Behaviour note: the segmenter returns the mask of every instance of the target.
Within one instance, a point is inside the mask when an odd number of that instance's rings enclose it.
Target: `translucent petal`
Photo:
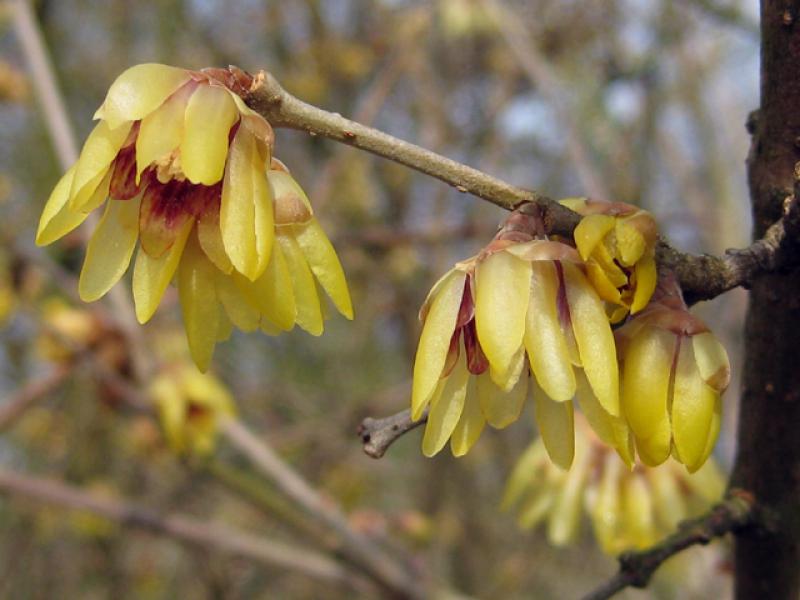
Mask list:
[[[272,193],[265,174],[265,166],[258,155],[255,138],[241,127],[234,138],[231,148],[223,186],[220,213],[220,229],[226,252],[235,268],[250,279],[255,280],[262,274],[267,265],[274,238],[274,230],[272,202]]]
[[[704,382],[696,365],[693,348],[688,339],[684,338],[679,354],[675,374],[671,412],[671,418],[674,443],[681,459],[690,471],[695,471],[700,465],[699,461],[703,458],[718,393]]]
[[[80,275],[78,288],[81,299],[87,302],[99,299],[119,280],[128,268],[138,238],[138,217],[140,198],[124,201],[108,201],[105,211],[87,246],[86,255]]]
[[[116,127],[124,121],[132,121],[141,119],[157,108],[173,93],[191,78],[186,70],[160,64],[147,63],[134,66],[123,72],[112,84],[103,103],[94,116],[108,122],[111,127]]]
[[[222,179],[228,150],[230,130],[240,116],[233,101],[225,90],[216,86],[199,85],[190,98],[185,112],[183,137],[180,144],[181,166],[183,172],[192,183],[198,183],[211,186]],[[249,134],[242,137],[253,139]]]
[[[630,426],[637,438],[647,439],[655,434],[666,423],[669,427],[669,417],[667,408],[670,377],[676,339],[673,333],[654,328],[647,328],[640,331],[630,342],[625,354],[623,368],[622,401],[623,412]]]
[[[578,533],[583,502],[583,493],[588,474],[590,456],[585,447],[582,452],[577,452],[577,459],[568,472],[565,482],[561,487],[554,505],[551,511],[551,515],[548,525],[548,539],[554,546],[563,546],[574,540]]]
[[[492,380],[501,391],[508,392],[517,384],[524,369],[527,373],[527,367],[525,357],[525,350],[524,345],[520,347],[513,357],[507,371],[502,374],[490,366],[489,373]]]
[[[637,474],[633,474],[625,479],[623,483],[623,514],[625,522],[625,532],[632,545],[636,548],[645,548],[658,541],[655,527],[652,500],[648,487],[643,477]]]
[[[87,215],[95,209],[102,205],[109,197],[109,189],[112,176],[112,170],[108,170],[105,174],[101,174],[100,181],[96,186],[94,182],[87,185],[87,189],[94,187],[95,191],[88,197],[82,205],[80,212]]]
[[[621,303],[621,295],[618,289],[610,281],[605,271],[601,268],[599,264],[592,260],[585,264],[588,278],[601,299],[616,304]]]
[[[462,352],[456,366],[444,382],[439,395],[433,398],[423,438],[422,449],[424,455],[430,457],[439,452],[450,437],[459,422],[464,406],[470,374],[466,364],[465,352]]]
[[[612,555],[621,549],[619,544],[621,520],[621,510],[620,485],[623,474],[622,464],[613,453],[606,453],[601,471],[601,477],[596,495],[590,507],[590,514],[594,531],[600,545],[604,552]]]
[[[532,383],[534,387],[533,396],[536,421],[549,456],[554,464],[565,470],[570,468],[574,455],[574,423],[573,406],[571,401],[557,402],[550,399],[536,384]]]
[[[212,210],[206,210],[201,213],[197,221],[197,232],[199,244],[206,255],[217,268],[224,273],[230,274],[233,268],[233,266],[225,250],[220,228],[220,216],[218,211]]]
[[[516,463],[507,481],[501,505],[502,510],[507,510],[522,497],[525,492],[532,483],[538,480],[539,472],[544,465],[547,458],[545,449],[543,443],[539,442],[530,445]]]
[[[230,338],[233,328],[233,324],[223,306],[219,305],[218,307],[219,317],[216,338],[216,342],[226,341]]]
[[[42,246],[50,244],[76,228],[86,219],[87,213],[71,211],[67,204],[72,181],[75,170],[75,165],[62,176],[51,193],[42,213],[36,235],[36,244]]]
[[[658,426],[655,432],[648,438],[635,437],[636,448],[641,460],[645,465],[653,467],[658,466],[668,459],[672,448],[671,437],[671,430],[669,421],[661,421]]]
[[[183,226],[170,250],[158,258],[153,258],[141,248],[139,249],[134,266],[132,285],[136,316],[139,323],[146,323],[155,312],[177,268],[187,240],[193,228],[193,220],[188,220]]]
[[[577,385],[576,392],[576,398],[583,413],[592,429],[603,442],[616,449],[621,457],[628,467],[632,467],[634,460],[634,450],[632,444],[632,440],[629,429],[623,418],[610,415],[600,404],[591,388],[582,371],[577,371],[576,376]]]
[[[270,169],[267,175],[273,194],[275,206],[275,224],[280,225],[290,225],[307,222],[313,215],[313,210],[305,193],[301,187],[288,172]]]
[[[352,320],[353,316],[352,305],[344,273],[334,248],[316,219],[312,218],[307,223],[294,225],[295,236],[315,276],[333,302],[339,312],[347,318]]]
[[[88,136],[75,167],[75,171],[70,190],[69,201],[70,208],[75,211],[83,210],[85,205],[91,198],[96,188],[99,184],[128,137],[132,124],[127,122],[114,129],[110,128],[107,122],[101,120]]]
[[[558,281],[555,265],[549,261],[540,261],[533,264],[530,293],[530,301],[527,312],[524,341],[531,367],[539,385],[550,398],[557,401],[568,401],[574,396],[576,384],[566,340],[561,328],[556,301],[558,290]]]
[[[619,377],[614,338],[602,302],[576,265],[566,262],[562,262],[567,297],[573,329],[586,376],[600,403],[606,411],[615,416],[619,415]]]
[[[730,381],[730,364],[726,350],[711,332],[704,332],[691,337],[696,363],[702,378],[712,388],[721,393],[726,389]]]
[[[593,214],[583,217],[574,230],[574,239],[577,247],[583,260],[587,260],[594,250],[603,239],[615,226],[615,218],[609,215]]]
[[[465,401],[461,416],[450,438],[452,454],[457,457],[465,455],[477,441],[486,423],[485,419],[481,410],[476,388],[476,376],[471,376],[468,380]]]
[[[184,116],[189,98],[194,89],[192,85],[187,85],[169,98],[155,110],[142,119],[136,141],[137,182],[139,181],[141,173],[151,164],[178,149],[183,136],[184,122]]]
[[[208,369],[217,339],[220,316],[220,310],[215,288],[215,267],[204,255],[195,236],[190,236],[185,248],[178,272],[178,285],[180,302],[191,356],[200,370],[204,372]]]
[[[217,296],[225,310],[228,317],[233,324],[239,329],[246,332],[254,331],[259,328],[260,320],[260,313],[247,301],[239,288],[234,281],[234,278],[220,271],[216,272],[216,288]]]
[[[299,326],[312,335],[317,336],[321,335],[323,331],[323,318],[320,305],[320,301],[313,275],[299,246],[294,238],[289,235],[279,233],[277,237],[291,277],[296,307],[296,322]]]
[[[616,237],[617,256],[622,264],[629,267],[635,264],[643,255],[646,249],[646,240],[640,231],[634,226],[626,222],[626,219],[616,219],[616,225],[615,229]]]
[[[651,256],[645,258],[636,264],[635,269],[635,280],[636,285],[633,299],[631,305],[631,313],[634,314],[645,308],[649,302],[655,289],[657,281],[657,272],[655,259]]]
[[[476,393],[479,405],[486,421],[493,427],[497,429],[505,428],[519,418],[527,396],[528,386],[528,377],[520,376],[515,386],[509,391],[505,392],[496,386],[487,372],[476,376]]]
[[[602,268],[610,282],[616,287],[620,288],[628,284],[628,278],[624,271],[614,262],[614,257],[609,250],[604,242],[598,244],[593,251],[591,258]]]
[[[466,274],[462,272],[453,270],[443,283],[437,295],[430,304],[430,308],[422,330],[414,364],[412,391],[412,417],[415,421],[420,418],[432,395],[441,376],[454,330],[464,290]]]
[[[719,434],[721,426],[721,398],[717,396],[710,424],[705,447],[702,455],[698,462],[699,467],[710,464],[706,462],[711,455],[716,444]]]
[[[531,276],[531,263],[518,258],[507,252],[501,251],[490,256],[476,266],[476,286],[475,319],[478,338],[482,348],[492,368],[499,373],[507,372],[515,355],[523,343],[527,308],[530,296]]]
[[[457,269],[452,269],[441,276],[431,288],[422,304],[418,313],[418,318],[422,323],[426,320],[430,307],[434,299],[438,296],[439,292],[445,284],[445,283],[449,281],[450,275]]]
[[[258,293],[260,311],[270,322],[279,328],[287,331],[292,329],[298,317],[297,297],[289,268],[280,245],[276,244],[273,249],[267,269],[261,277],[253,284]]]

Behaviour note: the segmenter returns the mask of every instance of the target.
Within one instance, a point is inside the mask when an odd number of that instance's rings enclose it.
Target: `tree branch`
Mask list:
[[[97,496],[53,480],[28,476],[0,469],[0,491],[78,510],[84,510],[107,518],[124,526],[150,531],[168,536],[203,549],[212,549],[244,557],[259,563],[297,571],[314,578],[345,583],[352,586],[356,579],[353,574],[336,562],[312,550],[265,540],[260,537],[238,532],[222,525],[202,522],[180,515],[161,515],[153,511],[135,505]]]
[[[715,538],[737,531],[755,524],[755,505],[752,495],[740,490],[732,490],[724,500],[712,508],[706,515],[682,523],[677,531],[658,544],[646,550],[623,553],[618,559],[620,566],[618,573],[606,582],[585,596],[582,600],[606,600],[628,587],[645,588],[656,570],[668,559],[686,549],[695,545],[706,545]]]
[[[49,373],[41,377],[29,380],[15,391],[0,407],[0,433],[12,427],[25,412],[62,384],[71,373],[70,366],[61,365],[56,367]]]
[[[392,443],[406,433],[427,422],[428,415],[427,410],[419,420],[413,422],[409,408],[387,417],[377,419],[367,416],[358,427],[357,432],[362,441],[364,452],[369,456],[376,459],[381,458]]]

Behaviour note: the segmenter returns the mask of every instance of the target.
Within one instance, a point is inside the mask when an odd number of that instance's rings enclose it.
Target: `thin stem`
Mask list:
[[[362,441],[364,452],[369,456],[376,459],[381,458],[392,444],[403,435],[427,422],[428,416],[427,412],[417,421],[412,420],[410,410],[406,409],[388,417],[375,419],[371,417],[365,418],[358,427],[358,434]]]

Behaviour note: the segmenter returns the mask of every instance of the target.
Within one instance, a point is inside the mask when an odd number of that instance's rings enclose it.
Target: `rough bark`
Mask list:
[[[800,273],[763,276],[753,284],[745,329],[745,363],[738,435],[738,452],[732,485],[750,490],[771,520],[772,526],[765,530],[748,530],[736,537],[736,599],[769,598],[773,600],[800,598],[800,411],[800,369],[798,365],[798,341],[800,337]],[[761,105],[750,124],[753,137],[748,167],[754,222],[754,239],[760,238],[771,223],[780,216],[784,199],[793,189],[795,165],[800,159],[800,1],[762,0]]]

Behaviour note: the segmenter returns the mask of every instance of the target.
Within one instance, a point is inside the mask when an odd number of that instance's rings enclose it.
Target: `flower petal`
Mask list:
[[[189,236],[178,271],[178,281],[179,297],[191,356],[200,370],[204,372],[208,369],[217,339],[220,317],[220,309],[215,287],[215,273],[216,269],[203,253],[195,236]]]
[[[641,475],[635,473],[623,480],[623,507],[622,512],[624,519],[624,528],[630,544],[635,548],[643,548],[648,547],[657,541],[651,495],[644,479]]]
[[[485,426],[486,422],[482,412],[476,388],[476,378],[473,376],[468,379],[465,401],[461,416],[450,438],[452,454],[457,457],[463,456],[468,452],[478,439]]]
[[[146,63],[134,66],[123,72],[112,84],[103,103],[94,116],[108,122],[111,127],[116,127],[125,121],[132,121],[141,119],[157,108],[174,92],[190,79],[190,75],[186,70],[156,63]]]
[[[36,245],[45,246],[57,240],[76,228],[87,218],[87,213],[72,211],[68,206],[69,194],[75,170],[75,165],[62,176],[51,193],[43,210],[38,227],[36,237]]]
[[[633,465],[635,456],[632,437],[629,428],[623,418],[612,416],[601,406],[582,371],[577,371],[576,376],[577,385],[576,392],[576,398],[583,413],[592,429],[603,442],[616,449],[621,458],[630,469]]]
[[[517,351],[522,347],[528,303],[530,298],[531,276],[531,264],[505,251],[501,251],[493,254],[478,264],[476,268],[476,285],[475,318],[478,339],[492,369],[500,374],[507,372]]]
[[[523,376],[519,377],[516,384],[510,391],[504,391],[496,386],[488,374],[484,373],[476,376],[476,394],[479,405],[486,421],[493,427],[497,429],[502,429],[514,422],[519,418],[527,396],[528,388],[528,378]]]
[[[649,302],[656,287],[657,279],[657,270],[655,261],[653,257],[649,256],[636,263],[634,270],[635,284],[635,290],[631,306],[631,313],[634,314],[645,308]]]
[[[295,236],[315,276],[333,302],[339,312],[348,319],[353,320],[353,309],[344,273],[334,248],[323,230],[315,218],[311,218],[307,223],[294,225]]]
[[[601,472],[601,477],[598,489],[590,508],[590,514],[595,535],[603,551],[609,554],[615,554],[622,550],[619,543],[621,520],[621,509],[620,484],[623,473],[622,465],[613,453],[606,453]]]
[[[528,488],[537,481],[541,470],[547,460],[546,450],[540,439],[530,445],[516,463],[507,481],[501,505],[501,510],[507,510],[523,497]]]
[[[250,279],[255,280],[262,274],[268,263],[274,237],[272,194],[265,172],[266,168],[259,155],[255,139],[245,128],[239,128],[232,142],[223,186],[220,213],[220,228],[226,252],[235,268]]]
[[[585,374],[600,403],[606,411],[615,416],[619,415],[619,378],[614,339],[603,304],[592,287],[576,265],[565,262],[561,262],[572,325]]]
[[[229,275],[233,269],[233,265],[230,260],[226,252],[223,241],[220,228],[220,217],[219,210],[208,209],[201,212],[197,220],[197,232],[199,244],[206,255],[217,268],[222,272]]]
[[[726,350],[711,332],[705,332],[694,335],[691,339],[694,351],[694,355],[701,377],[707,384],[720,393],[726,389],[730,381],[730,364]]]
[[[564,482],[561,487],[552,510],[548,526],[548,539],[554,546],[563,546],[574,540],[578,532],[583,504],[583,493],[588,475],[591,457],[585,445],[576,454],[575,464],[571,467]]]
[[[709,429],[703,454],[696,464],[700,466],[696,468],[701,470],[704,465],[707,467],[710,463],[706,462],[711,455],[716,444],[719,434],[721,426],[721,398],[717,396],[709,427]],[[687,465],[690,472],[694,473],[696,471]]]
[[[431,302],[427,317],[424,323],[414,363],[412,391],[412,419],[416,420],[420,418],[432,395],[442,374],[456,322],[465,286],[466,274],[460,271],[452,270],[441,286],[439,292]]]
[[[104,213],[88,244],[85,258],[80,276],[78,289],[81,299],[87,302],[99,299],[119,280],[128,268],[138,236],[138,217],[140,198],[124,201],[113,200],[108,202]]]
[[[656,431],[651,437],[645,438],[635,437],[635,443],[637,451],[642,462],[646,465],[652,467],[658,466],[668,459],[672,448],[671,443],[671,431],[669,421],[660,422]]]
[[[172,180],[165,184],[152,183],[145,190],[142,196],[139,218],[140,243],[144,251],[154,258],[159,258],[171,248],[188,221],[194,221],[193,196],[199,190],[186,181]]]
[[[136,162],[137,166],[136,179],[138,184],[142,172],[150,165],[177,150],[180,146],[184,130],[184,116],[189,98],[196,87],[192,85],[185,85],[176,93],[169,98],[155,110],[142,119],[136,141]]]
[[[235,104],[224,88],[208,85],[199,85],[190,97],[185,111],[183,135],[180,146],[181,164],[182,171],[192,183],[208,185],[212,185],[222,179],[228,152],[230,129],[240,117]],[[253,139],[251,135],[245,135],[246,138]]]
[[[625,353],[623,366],[622,405],[625,417],[637,438],[646,440],[657,433],[666,424],[669,428],[669,416],[667,408],[671,368],[674,354],[676,338],[672,333],[654,328],[641,329],[631,340]]]
[[[69,203],[71,209],[75,211],[85,210],[85,204],[89,201],[128,137],[132,124],[128,122],[123,123],[113,130],[106,121],[100,121],[88,136],[75,167],[75,171],[70,190]]]
[[[290,274],[296,307],[296,322],[303,329],[312,335],[317,336],[321,335],[323,331],[323,316],[321,310],[319,297],[313,275],[299,246],[294,238],[289,235],[278,233],[277,237]]]
[[[561,327],[556,302],[558,291],[558,279],[555,266],[551,261],[540,261],[533,264],[530,291],[530,300],[527,312],[524,341],[531,367],[539,385],[550,398],[557,401],[568,401],[574,396],[576,384],[566,340]]]
[[[570,469],[574,456],[574,421],[573,406],[571,401],[557,402],[550,399],[538,386],[531,377],[533,388],[534,411],[537,424],[549,456],[553,463],[564,470]]]
[[[574,230],[574,237],[575,243],[583,260],[587,260],[594,250],[601,242],[606,235],[614,229],[615,223],[614,217],[608,215],[596,214],[592,214],[582,218]]]
[[[134,266],[132,285],[136,316],[139,323],[146,323],[152,316],[156,310],[172,278],[176,271],[186,243],[194,225],[193,220],[187,220],[183,225],[169,251],[157,258],[152,257],[140,247]]]
[[[433,398],[423,438],[422,449],[424,455],[430,457],[439,452],[444,446],[458,424],[464,407],[467,391],[467,385],[470,375],[466,363],[465,353],[462,353],[455,367],[448,377],[443,382],[440,394]]]
[[[625,219],[616,219],[615,229],[616,239],[617,257],[622,264],[629,267],[634,265],[643,255],[646,250],[646,240],[639,230]]]
[[[260,320],[260,313],[247,300],[244,295],[234,281],[234,278],[226,274],[221,271],[217,271],[215,280],[217,296],[225,310],[228,317],[233,324],[239,329],[246,332],[254,331],[259,328]]]
[[[705,383],[695,361],[693,345],[685,338],[680,349],[675,373],[671,414],[671,418],[674,444],[681,461],[693,472],[702,465],[699,461],[703,458],[718,393]]]

